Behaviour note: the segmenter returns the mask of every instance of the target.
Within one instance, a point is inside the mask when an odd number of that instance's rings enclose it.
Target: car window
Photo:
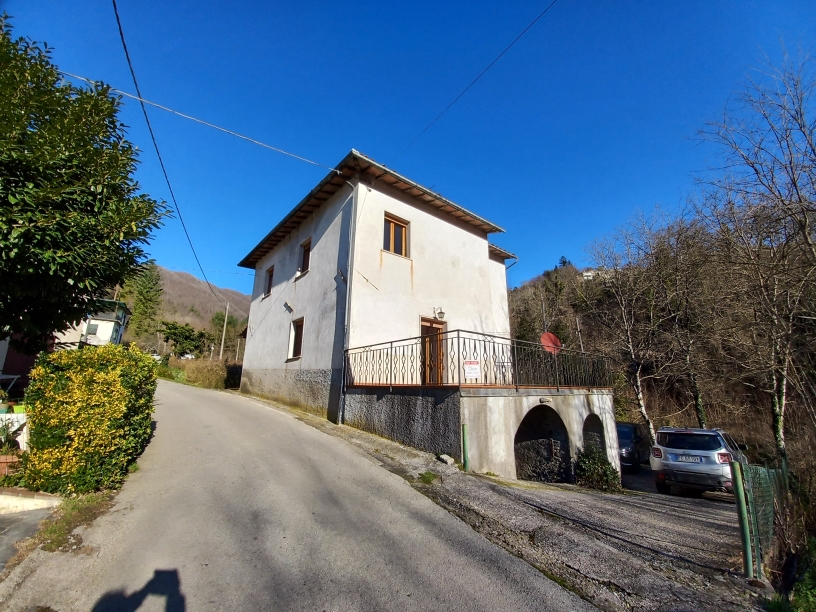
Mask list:
[[[738,445],[729,434],[723,434],[723,436],[727,444],[730,448],[733,451],[737,451],[739,447],[738,446]]]
[[[633,438],[633,429],[631,426],[623,425],[618,424],[617,427],[617,431],[619,442],[630,442]]]
[[[704,451],[713,451],[721,448],[722,444],[718,436],[711,434],[681,433],[677,432],[663,432],[658,434],[658,444],[667,448],[681,450]]]

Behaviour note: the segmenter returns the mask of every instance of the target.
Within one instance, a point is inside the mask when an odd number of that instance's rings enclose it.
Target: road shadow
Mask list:
[[[165,597],[165,612],[186,612],[186,606],[185,597],[180,589],[180,582],[178,571],[174,570],[154,570],[154,575],[141,589],[129,595],[125,595],[124,591],[112,591],[104,594],[93,607],[92,612],[136,612],[149,595],[157,595]]]

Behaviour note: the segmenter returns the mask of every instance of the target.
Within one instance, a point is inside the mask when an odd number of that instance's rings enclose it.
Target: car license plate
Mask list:
[[[701,463],[703,459],[699,456],[679,455],[678,457],[678,461],[683,462],[692,462]]]

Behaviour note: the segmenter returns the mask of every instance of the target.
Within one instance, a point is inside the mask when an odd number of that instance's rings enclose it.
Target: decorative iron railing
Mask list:
[[[345,353],[345,385],[350,386],[461,386],[504,387],[570,387],[607,388],[612,386],[612,374],[606,357],[562,349],[556,354],[549,353],[540,345],[477,332],[457,330],[349,349]]]

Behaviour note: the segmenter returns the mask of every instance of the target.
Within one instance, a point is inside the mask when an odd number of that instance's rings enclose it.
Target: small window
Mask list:
[[[302,274],[306,273],[309,269],[310,262],[311,238],[301,245],[301,263],[299,272]]]
[[[291,345],[290,358],[297,358],[301,357],[302,353],[303,329],[303,318],[292,322],[292,334]]]
[[[383,250],[397,254],[406,257],[408,252],[407,247],[407,236],[408,224],[386,215],[384,222],[384,235]]]
[[[265,295],[270,295],[273,285],[273,280],[274,266],[268,269],[266,275],[266,282]]]
[[[97,334],[98,330],[98,324],[94,323],[89,323],[87,327],[87,335],[90,336],[94,336]]]

